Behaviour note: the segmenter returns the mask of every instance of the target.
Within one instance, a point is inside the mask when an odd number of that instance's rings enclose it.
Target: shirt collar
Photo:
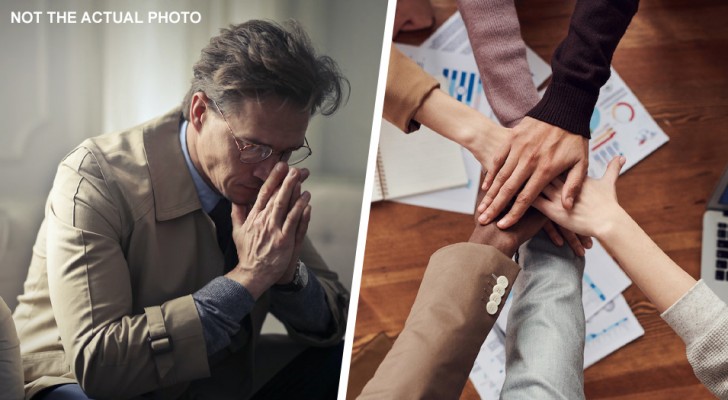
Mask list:
[[[204,211],[208,213],[212,211],[222,197],[213,190],[203,179],[192,162],[190,157],[186,139],[186,132],[189,121],[183,120],[180,127],[179,137],[182,150],[184,155],[185,161],[192,177],[196,191],[203,209]]]

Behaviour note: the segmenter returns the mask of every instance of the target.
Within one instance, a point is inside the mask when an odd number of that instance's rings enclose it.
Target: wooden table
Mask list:
[[[669,142],[623,175],[618,182],[618,195],[623,206],[666,253],[694,277],[700,277],[702,217],[707,201],[728,161],[728,4],[723,0],[642,0],[639,11],[614,55],[613,66],[670,138]],[[381,330],[393,337],[400,332],[413,302],[430,255],[440,247],[467,239],[472,229],[472,220],[470,216],[386,202],[372,204],[354,342],[354,354]],[[663,321],[655,308],[634,284],[623,293],[645,332],[644,336],[585,370],[585,392],[589,399],[694,399],[713,398],[695,377],[686,359],[684,344]],[[566,33],[574,0],[525,0],[517,2],[524,40],[546,61]],[[455,11],[454,0],[434,0],[438,27]],[[430,31],[397,38],[415,45],[424,40]],[[475,389],[468,382],[461,399],[478,399]]]

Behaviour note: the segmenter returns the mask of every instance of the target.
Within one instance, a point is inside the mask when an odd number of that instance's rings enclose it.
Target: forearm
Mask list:
[[[455,142],[472,151],[476,148],[499,128],[497,124],[476,110],[458,101],[439,89],[434,89],[426,98],[415,114],[414,119],[443,136]]]
[[[666,310],[692,288],[697,281],[669,258],[625,211],[620,209],[620,213],[603,226],[602,232],[597,232],[597,237],[604,247],[616,260],[621,267],[640,288],[647,297],[653,302],[660,313]]]
[[[521,36],[518,18],[513,0],[458,0],[457,5],[463,17],[479,70],[485,94],[498,119],[504,126],[511,127],[521,120],[524,116],[538,101],[538,96],[526,58],[526,47]]]

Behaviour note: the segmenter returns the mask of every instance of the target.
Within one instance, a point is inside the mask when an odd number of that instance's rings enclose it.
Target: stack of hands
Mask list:
[[[596,236],[597,227],[604,227],[619,214],[621,209],[616,198],[615,184],[625,157],[616,157],[610,164],[602,180],[596,180],[585,177],[588,167],[588,139],[557,127],[526,116],[515,128],[489,127],[488,135],[481,135],[483,142],[473,144],[470,149],[483,165],[485,175],[478,198],[475,216],[476,227],[469,241],[492,245],[511,257],[521,244],[543,228],[556,245],[562,246],[566,241],[577,255],[584,256],[585,250],[592,246],[591,237]]]

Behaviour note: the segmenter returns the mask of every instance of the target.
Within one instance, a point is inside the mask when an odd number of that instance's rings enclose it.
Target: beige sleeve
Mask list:
[[[109,192],[104,176],[90,151],[80,148],[70,154],[59,167],[47,207],[47,260],[49,292],[67,361],[82,388],[92,397],[118,398],[130,397],[166,386],[208,376],[209,370],[201,323],[192,296],[185,296],[144,308],[145,312],[136,315],[132,312],[134,301],[129,270],[121,245],[123,235],[122,218]]]
[[[495,283],[492,275],[507,277],[509,284],[502,299],[506,299],[520,269],[517,264],[493,247],[470,243],[458,243],[439,250],[431,257],[415,301],[402,332],[373,377],[364,388],[359,399],[401,399],[406,398],[429,399],[453,399],[458,397],[462,391],[479,350],[500,312],[503,302],[499,305],[496,313],[492,316],[486,312],[486,303]]]
[[[406,133],[419,129],[419,124],[413,119],[417,111],[431,91],[439,87],[438,81],[426,72],[392,45],[390,55],[383,115],[384,119],[393,124]]]
[[[3,388],[0,394],[0,398],[7,399],[20,399],[24,398],[24,381],[22,364],[20,352],[20,345],[10,310],[0,296],[0,380]]]

